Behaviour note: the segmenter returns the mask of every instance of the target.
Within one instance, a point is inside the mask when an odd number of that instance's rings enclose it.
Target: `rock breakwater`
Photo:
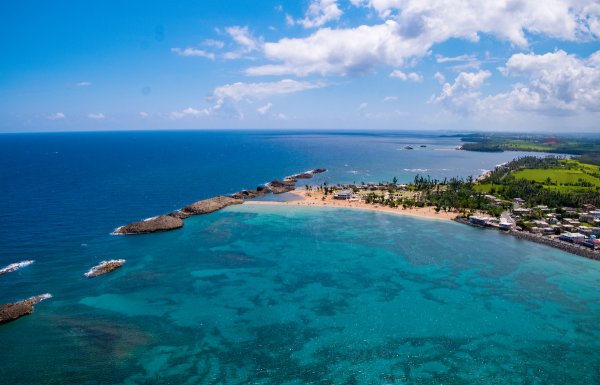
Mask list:
[[[101,275],[109,273],[123,266],[127,262],[123,259],[119,259],[117,260],[103,261],[99,264],[93,267],[87,272],[84,275],[89,278],[92,278]]]
[[[15,320],[21,317],[32,313],[36,304],[53,296],[47,293],[45,294],[39,295],[25,300],[13,303],[8,304],[0,305],[0,324],[10,322]]]
[[[184,207],[171,213],[128,224],[117,228],[112,234],[125,235],[144,234],[174,230],[184,226],[184,220],[190,216],[208,214],[232,205],[242,204],[245,200],[263,196],[270,193],[279,194],[291,191],[295,189],[295,184],[298,179],[307,179],[311,178],[315,175],[328,171],[322,167],[305,172],[291,175],[286,177],[282,180],[274,180],[263,186],[259,186],[255,189],[245,190],[226,196],[218,196],[198,201]]]

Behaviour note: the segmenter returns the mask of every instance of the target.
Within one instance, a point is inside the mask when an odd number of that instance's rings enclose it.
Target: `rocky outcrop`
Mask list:
[[[32,260],[25,260],[27,261],[23,261],[16,263],[10,264],[5,267],[0,269],[0,275],[6,274],[12,272],[29,265],[35,262]]]
[[[199,201],[191,204],[181,209],[168,214],[125,225],[116,229],[112,234],[121,234],[125,235],[134,234],[142,234],[173,230],[183,227],[183,220],[193,215],[198,215],[211,213],[231,205],[242,204],[245,200],[263,196],[269,193],[279,194],[291,191],[295,189],[295,184],[298,179],[307,179],[311,178],[316,174],[322,173],[328,170],[322,168],[318,168],[309,171],[289,176],[281,180],[274,180],[266,185],[259,186],[254,190],[245,190],[235,193],[230,196],[219,196]]]
[[[198,215],[211,213],[231,205],[242,204],[243,200],[227,196],[219,196],[199,201],[189,205],[180,210],[191,215]]]
[[[184,212],[180,210],[177,210],[177,211],[167,214],[169,216],[173,216],[171,217],[182,219],[182,220],[187,218],[191,216],[191,214]]]
[[[34,306],[41,301],[52,297],[51,294],[42,294],[25,300],[13,303],[8,304],[0,305],[0,324],[10,322],[15,320],[23,316],[30,314],[34,311]]]
[[[266,195],[266,194],[271,192],[270,188],[266,186],[259,186],[254,190],[243,190],[237,193],[231,195],[232,198],[237,199],[250,199]]]
[[[132,223],[118,228],[113,232],[116,234],[141,234],[165,231],[181,228],[183,225],[183,219],[172,215],[162,215],[157,217],[151,218],[141,221]]]
[[[103,261],[99,264],[93,267],[87,272],[84,275],[89,278],[92,278],[101,275],[109,273],[121,267],[125,264],[125,259],[119,259],[116,260]]]
[[[272,180],[274,181],[269,182],[268,186],[274,194],[279,194],[291,191],[295,189],[295,181],[293,180],[285,180],[281,181],[277,180]]]

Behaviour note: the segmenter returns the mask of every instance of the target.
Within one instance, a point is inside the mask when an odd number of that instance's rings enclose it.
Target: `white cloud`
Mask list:
[[[267,59],[281,63],[248,68],[245,72],[250,75],[276,75],[293,74],[299,76],[304,76],[314,73],[325,75],[349,75],[365,73],[371,71],[379,64],[401,67],[407,57],[425,55],[429,47],[402,38],[398,33],[399,25],[394,21],[388,21],[384,24],[372,26],[360,26],[356,28],[340,29],[323,28],[305,38],[285,38],[273,43],[264,43],[264,53]]]
[[[145,119],[146,118],[150,117],[150,114],[146,112],[142,112],[144,111],[140,112],[139,111],[139,115],[140,117]]]
[[[243,101],[252,102],[274,96],[287,94],[325,87],[326,84],[322,82],[316,82],[298,81],[289,79],[286,79],[275,82],[249,83],[239,82],[216,87],[213,91],[212,96],[208,99],[213,101],[213,106],[202,109],[197,109],[190,107],[180,111],[171,112],[171,117],[177,119],[188,117],[195,117],[219,115],[243,119],[244,114],[236,108],[236,103]],[[272,106],[271,102],[257,109],[260,114],[263,109],[265,115]]]
[[[272,107],[274,105],[270,102],[265,105],[261,107],[257,108],[257,112],[261,115],[265,115]]]
[[[246,69],[248,75],[288,75],[305,76],[310,74],[333,75],[355,75],[372,71],[379,66],[401,67],[430,53],[432,46],[453,39],[464,39],[475,42],[479,40],[480,34],[488,34],[522,48],[528,47],[528,34],[572,41],[600,38],[600,5],[594,7],[584,0],[518,0],[487,2],[479,0],[445,1],[433,0],[353,0],[352,4],[370,7],[385,21],[379,24],[337,29],[321,28],[304,38],[285,38],[262,45],[265,57],[273,63]],[[480,63],[476,60],[469,60],[456,69],[477,68]]]
[[[291,15],[287,14],[285,16],[286,25],[291,26],[295,25],[295,21],[293,17]]]
[[[234,51],[227,52],[222,56],[226,59],[236,59],[241,58],[252,52],[256,51],[263,46],[262,40],[255,38],[249,31],[247,26],[242,27],[238,26],[233,26],[225,29],[225,31],[231,38],[240,48]]]
[[[385,102],[393,101],[398,100],[398,97],[396,96],[387,96],[382,100]]]
[[[510,91],[484,96],[478,90],[490,74],[487,70],[476,73],[459,73],[453,84],[445,83],[441,94],[431,100],[436,103],[443,103],[449,110],[461,113],[476,113],[486,117],[492,114],[514,115],[520,113],[532,113],[540,115],[569,115],[600,112],[600,50],[585,58],[579,58],[561,50],[540,55],[532,54],[514,54],[499,71],[506,77],[518,79]]]
[[[224,48],[225,44],[223,41],[212,39],[207,39],[203,41],[203,45],[210,47],[217,48],[215,49],[220,49]]]
[[[172,52],[180,56],[187,57],[203,57],[211,59],[211,60],[215,58],[215,54],[213,53],[198,49],[188,47],[188,48],[183,49],[179,48],[171,48],[171,52]]]
[[[501,101],[516,110],[527,110],[550,114],[563,113],[572,113],[577,111],[600,112],[600,51],[595,52],[587,58],[581,59],[564,51],[560,50],[555,52],[540,55],[530,54],[514,54],[500,70],[505,76],[526,79],[527,83],[516,83],[510,93],[495,95],[492,100]]]
[[[366,102],[361,103],[358,107],[357,110],[357,111],[361,111],[367,108],[368,107],[368,103]]]
[[[95,120],[102,120],[106,118],[105,114],[100,112],[98,113],[90,113],[86,116],[90,119]]]
[[[285,114],[281,113],[277,113],[279,114],[274,115],[275,118],[281,120],[287,120],[290,118]]]
[[[239,101],[243,99],[263,99],[271,96],[283,94],[293,93],[306,90],[324,87],[325,83],[319,82],[299,81],[288,79],[275,82],[249,83],[239,82],[218,87],[213,92],[214,97],[218,100],[230,99],[234,101]]]
[[[320,27],[329,22],[339,20],[343,12],[339,8],[336,0],[312,0],[306,13],[304,19],[299,20],[296,22],[306,28]]]
[[[66,119],[66,115],[62,112],[57,112],[52,114],[48,116],[47,115],[47,119],[52,120],[62,120]]]
[[[404,81],[421,82],[423,79],[421,75],[415,72],[405,73],[403,71],[399,70],[395,70],[388,76],[392,77],[397,78]]]
[[[75,84],[79,87],[88,87],[92,85],[92,83],[88,81],[82,81]]]
[[[440,84],[444,84],[446,80],[444,75],[442,73],[438,72],[437,71],[434,75],[434,79],[440,83]]]
[[[360,4],[372,8],[384,19],[392,18],[404,26],[403,34],[407,36],[416,35],[429,35],[429,41],[444,41],[452,37],[477,41],[480,33],[490,34],[525,48],[528,44],[526,33],[541,34],[564,40],[576,40],[584,36],[599,36],[596,26],[600,12],[600,7],[587,1],[557,0],[548,0],[541,2],[537,0],[521,0],[486,2],[478,0],[448,1],[426,0],[365,0]]]
[[[462,72],[457,76],[452,84],[448,83],[444,84],[441,94],[429,100],[434,103],[442,103],[450,110],[463,114],[472,112],[477,110],[479,101],[481,94],[478,90],[491,75],[490,71],[480,71],[478,72]]]
[[[196,118],[210,115],[210,113],[211,113],[209,109],[204,109],[200,110],[192,108],[193,107],[189,107],[180,111],[175,111],[171,113],[171,118],[177,119],[181,119],[191,117]]]

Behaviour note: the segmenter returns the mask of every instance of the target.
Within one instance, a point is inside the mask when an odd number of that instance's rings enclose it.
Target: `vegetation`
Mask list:
[[[523,134],[471,134],[469,135],[462,135],[461,138],[465,143],[462,148],[468,151],[500,152],[505,151],[532,151],[576,155],[582,156],[579,160],[585,163],[600,165],[600,136],[555,136]]]
[[[477,186],[478,192],[494,194],[502,198],[511,200],[518,197],[524,199],[531,205],[546,205],[552,207],[560,207],[564,206],[579,207],[583,204],[588,203],[600,206],[600,167],[594,165],[584,164],[578,161],[555,158],[556,157],[539,158],[530,156],[517,159],[507,164],[497,168],[481,181],[481,185]]]

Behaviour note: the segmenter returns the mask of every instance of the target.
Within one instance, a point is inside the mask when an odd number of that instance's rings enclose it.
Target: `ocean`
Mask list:
[[[0,277],[0,304],[48,292],[55,297],[38,304],[33,314],[0,327],[0,384],[393,384],[587,384],[600,382],[600,263],[493,232],[450,223],[378,213],[326,208],[242,205],[186,220],[183,230],[142,236],[110,236],[114,227],[174,210],[197,200],[250,187],[318,166],[329,170],[308,183],[411,181],[418,173],[436,178],[477,175],[525,153],[477,153],[454,150],[461,142],[456,138],[414,132],[386,133],[277,132],[273,131],[147,132],[0,134],[0,266],[33,258],[34,264]],[[82,275],[100,260],[126,258],[126,266],[113,273],[89,280]]]

